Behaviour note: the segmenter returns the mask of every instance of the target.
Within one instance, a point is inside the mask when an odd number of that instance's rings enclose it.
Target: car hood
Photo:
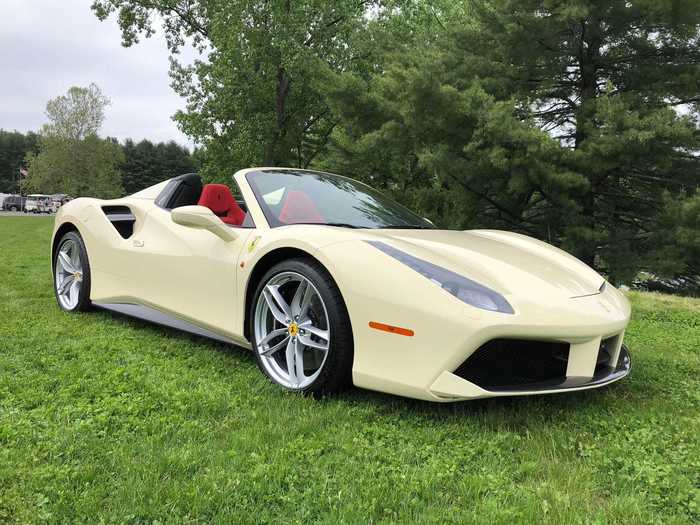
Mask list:
[[[455,231],[439,230],[370,230],[364,232],[367,240],[381,241],[413,255],[456,272],[506,295],[534,294],[539,298],[573,298],[600,293],[604,278],[588,266],[569,254],[544,242],[522,235],[504,231],[488,230]]]

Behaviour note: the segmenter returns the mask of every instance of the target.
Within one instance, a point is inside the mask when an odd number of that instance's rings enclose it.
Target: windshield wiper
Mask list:
[[[347,223],[333,222],[294,222],[296,223],[284,224],[287,225],[315,225],[328,226],[343,227],[355,229],[362,228],[359,226]]]
[[[413,225],[386,225],[384,226],[378,226],[377,229],[435,229],[435,228],[431,226]]]

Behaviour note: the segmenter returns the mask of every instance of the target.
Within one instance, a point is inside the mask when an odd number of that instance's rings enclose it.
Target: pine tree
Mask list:
[[[629,281],[639,269],[663,270],[653,255],[659,229],[673,233],[669,221],[687,214],[671,213],[696,192],[700,177],[700,137],[697,116],[700,94],[699,1],[571,0],[473,0],[469,2],[469,22],[444,17],[442,33],[395,54],[381,73],[366,80],[345,77],[335,88],[335,107],[343,119],[333,136],[333,151],[324,161],[326,168],[336,163],[365,178],[379,180],[405,200],[411,201],[449,227],[495,227],[520,231],[561,245],[617,281]],[[698,268],[697,262],[685,260],[684,268]],[[693,250],[685,250],[681,257],[692,258]]]

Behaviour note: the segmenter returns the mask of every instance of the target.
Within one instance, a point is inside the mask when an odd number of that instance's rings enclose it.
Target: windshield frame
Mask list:
[[[389,229],[393,227],[404,229],[438,229],[433,223],[395,200],[365,183],[345,176],[327,172],[297,168],[272,168],[258,168],[246,170],[242,175],[248,187],[255,198],[257,206],[264,216],[269,228],[274,228],[302,224],[307,225],[332,226],[361,229]],[[252,179],[261,174],[270,174],[275,172],[296,174],[301,176],[308,175],[315,175],[343,180],[363,191],[371,197],[377,196],[390,202],[400,210],[408,215],[416,218],[416,224],[376,225],[377,226],[335,223],[331,221],[325,222],[301,222],[283,223],[277,217],[263,197],[259,188]]]

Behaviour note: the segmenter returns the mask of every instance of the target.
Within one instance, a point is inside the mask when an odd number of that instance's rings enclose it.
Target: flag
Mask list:
[[[27,169],[23,168],[20,168],[19,170],[19,174],[23,177],[27,177],[29,173]]]

